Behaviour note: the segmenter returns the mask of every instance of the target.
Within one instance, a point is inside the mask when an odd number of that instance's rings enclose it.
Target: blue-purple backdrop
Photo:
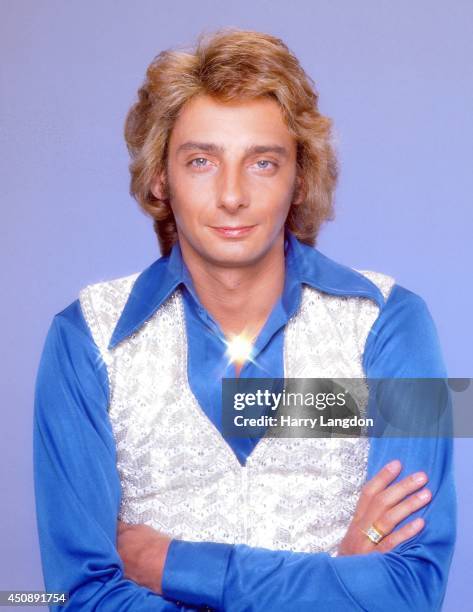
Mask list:
[[[128,195],[127,153],[122,136],[123,121],[150,60],[163,48],[192,42],[200,31],[227,25],[270,32],[283,38],[315,80],[320,93],[321,110],[334,118],[342,170],[337,197],[337,219],[320,235],[319,248],[333,258],[350,265],[385,272],[425,298],[436,321],[451,376],[473,376],[471,318],[473,291],[468,263],[471,258],[473,137],[472,103],[473,3],[469,0],[416,0],[309,1],[241,0],[235,3],[206,0],[165,2],[112,0],[74,2],[18,0],[0,5],[2,189],[2,322],[4,330],[2,368],[2,435],[0,469],[0,589],[43,589],[34,510],[31,443],[33,386],[41,348],[52,316],[72,301],[85,284],[142,270],[159,255],[151,225]],[[466,579],[472,565],[470,508],[473,501],[472,481],[467,469],[473,458],[473,440],[457,440],[456,459],[459,512],[459,537],[444,610],[455,611],[473,598],[473,582]]]

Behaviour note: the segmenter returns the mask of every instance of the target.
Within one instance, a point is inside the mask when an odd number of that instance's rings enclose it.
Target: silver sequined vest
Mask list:
[[[87,286],[80,293],[81,308],[107,368],[110,388],[109,415],[117,449],[117,467],[121,481],[122,495],[119,518],[129,523],[145,523],[178,539],[246,544],[268,548],[334,554],[350,523],[365,478],[369,445],[369,438],[261,438],[243,468],[231,449],[205,414],[194,396],[187,379],[187,340],[181,292],[178,288],[137,331],[108,351],[110,338],[138,274]],[[300,307],[285,328],[284,347],[285,376],[289,378],[307,377],[358,378],[363,380],[358,395],[359,405],[366,405],[366,390],[362,360],[367,335],[379,313],[379,306],[369,298],[331,295],[304,285]],[[380,273],[362,271],[387,298],[395,280]]]

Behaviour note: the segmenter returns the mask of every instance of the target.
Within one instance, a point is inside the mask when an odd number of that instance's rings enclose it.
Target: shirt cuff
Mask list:
[[[191,542],[179,540],[172,540],[169,547],[164,567],[162,581],[163,597],[191,605],[208,606],[218,610],[222,610],[223,591],[229,560],[233,546],[229,544],[206,542]]]

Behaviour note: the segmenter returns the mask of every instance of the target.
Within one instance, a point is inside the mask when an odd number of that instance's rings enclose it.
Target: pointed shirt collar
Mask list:
[[[140,328],[172,294],[180,284],[184,284],[194,294],[192,279],[183,259],[180,247],[176,242],[168,256],[157,259],[138,276],[134,283],[130,294],[112,335],[108,348],[114,348],[117,344]],[[285,254],[286,258],[286,273],[294,276],[297,281],[329,294],[341,296],[354,296],[370,298],[381,308],[384,304],[384,298],[377,286],[359,272],[336,262],[323,254],[317,249],[302,243],[290,232],[286,232]]]

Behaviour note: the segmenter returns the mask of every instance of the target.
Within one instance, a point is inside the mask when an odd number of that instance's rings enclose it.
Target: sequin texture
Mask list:
[[[107,367],[110,386],[109,414],[117,450],[117,466],[123,490],[119,518],[130,523],[145,523],[178,539],[246,544],[274,549],[335,554],[350,522],[365,478],[369,444],[369,438],[262,438],[243,467],[198,403],[187,381],[187,339],[182,295],[179,287],[137,331],[108,351],[108,343],[137,276],[133,275],[87,286],[80,293],[80,301],[86,320]],[[310,377],[356,378],[352,391],[362,409],[366,407],[367,389],[362,366],[363,351],[368,333],[379,313],[379,307],[369,298],[331,295],[305,285],[299,310],[286,325],[284,341],[285,376],[289,378]],[[392,277],[372,272],[361,272],[376,283],[386,298],[394,283]]]

